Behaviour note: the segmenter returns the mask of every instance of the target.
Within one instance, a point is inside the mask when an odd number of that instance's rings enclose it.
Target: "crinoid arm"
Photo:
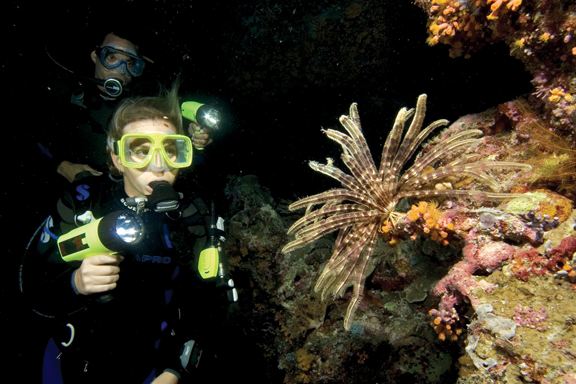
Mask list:
[[[382,213],[376,210],[370,210],[372,211],[343,213],[335,214],[312,224],[304,227],[295,234],[296,239],[285,246],[283,250],[285,252],[289,252],[300,247],[316,240],[321,237],[338,229],[352,225],[356,223],[362,223],[372,221]]]
[[[421,174],[424,168],[432,164],[441,158],[458,150],[472,146],[480,143],[481,139],[473,139],[483,133],[479,130],[466,130],[455,135],[436,147],[426,155],[416,159],[413,165],[402,176],[398,184],[398,188],[403,188],[404,183],[408,180],[413,178]]]
[[[439,196],[468,198],[472,198],[478,201],[492,201],[512,199],[521,195],[522,194],[489,192],[474,190],[458,190],[449,189],[445,190],[422,190],[401,192],[397,195],[399,199],[407,197],[417,197],[420,199],[425,199]]]
[[[375,201],[365,194],[360,192],[352,191],[345,189],[333,189],[325,192],[304,198],[293,203],[288,207],[291,211],[314,205],[323,204],[335,200],[341,201],[346,200],[372,208],[381,210],[386,209],[376,201]]]
[[[426,109],[427,94],[421,94],[418,99],[415,111],[402,108],[397,115],[393,128],[384,144],[379,171],[380,177],[387,192],[392,193],[396,190],[399,176],[402,168],[425,138],[435,129],[448,123],[448,120],[437,120],[421,131]],[[413,115],[413,119],[402,141],[400,141],[405,123]]]
[[[344,320],[344,327],[348,330],[351,324],[351,320],[362,295],[364,284],[369,271],[368,267],[370,258],[377,239],[378,227],[378,223],[373,222],[357,225],[349,229],[345,229],[340,232],[331,258],[325,267],[316,284],[315,289],[316,292],[321,292],[321,297],[324,301],[329,295],[334,299],[342,297],[345,293],[348,287],[353,286],[352,298],[349,303]]]
[[[409,190],[416,190],[427,184],[439,179],[449,176],[471,176],[487,186],[494,191],[499,191],[500,187],[494,178],[484,172],[489,170],[518,169],[524,171],[528,171],[532,168],[530,165],[511,162],[489,161],[480,161],[476,162],[452,166],[447,166],[441,167],[433,172],[409,179],[401,186],[400,191]]]
[[[351,116],[342,116],[340,119],[341,124],[347,131],[349,135],[343,133],[333,129],[329,129],[324,131],[330,139],[336,142],[342,146],[343,152],[341,156],[342,161],[350,171],[353,177],[363,190],[373,198],[381,200],[386,200],[386,196],[383,190],[382,185],[369,149],[361,130],[361,126],[356,104],[352,104],[350,111]]]

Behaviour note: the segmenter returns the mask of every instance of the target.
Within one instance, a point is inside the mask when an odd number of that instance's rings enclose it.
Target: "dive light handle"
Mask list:
[[[187,119],[197,124],[202,128],[213,129],[218,129],[220,121],[220,112],[214,107],[194,101],[188,101],[181,104],[182,116]],[[200,133],[200,130],[196,130],[195,134]],[[205,148],[195,148],[201,151]]]

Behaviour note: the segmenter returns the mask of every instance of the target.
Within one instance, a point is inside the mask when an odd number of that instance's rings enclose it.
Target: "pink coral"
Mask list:
[[[492,291],[493,287],[485,283],[476,281],[472,275],[479,270],[491,270],[496,268],[503,261],[510,259],[516,250],[513,246],[502,242],[490,242],[481,247],[474,241],[468,241],[463,250],[464,259],[452,267],[447,276],[440,280],[434,288],[433,293],[438,296],[454,291],[459,293],[464,296],[468,296],[473,288],[482,288],[488,291]],[[475,237],[475,231],[471,231],[470,237]]]
[[[563,265],[568,265],[570,259],[576,250],[576,238],[569,236],[562,240],[558,246],[548,251],[546,256],[539,254],[538,250],[534,248],[528,247],[516,253],[511,264],[511,269],[520,280],[527,281],[533,275],[553,275],[557,272],[563,269]]]
[[[544,306],[540,311],[533,310],[535,308],[519,305],[515,307],[515,313],[513,317],[514,322],[519,326],[521,326],[539,330],[540,331],[545,331],[548,327],[542,323],[547,317],[546,310]]]
[[[571,257],[576,251],[576,237],[568,236],[562,240],[560,244],[549,252],[550,257]]]

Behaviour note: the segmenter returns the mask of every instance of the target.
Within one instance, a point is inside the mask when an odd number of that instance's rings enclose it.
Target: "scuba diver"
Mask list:
[[[211,284],[203,284],[194,269],[199,264],[197,256],[209,238],[212,247],[218,247],[218,237],[223,233],[214,226],[214,216],[199,197],[199,191],[187,190],[185,196],[172,188],[181,170],[192,165],[193,142],[185,135],[177,93],[178,86],[174,85],[171,90],[155,97],[136,97],[123,99],[112,117],[106,141],[111,163],[111,172],[122,179],[118,183],[106,177],[86,177],[71,185],[30,241],[20,269],[20,289],[33,311],[54,325],[53,339],[49,342],[44,359],[44,382],[85,383],[175,383],[198,368],[202,351],[190,333],[195,317],[206,312],[190,303],[206,295],[201,291],[190,292],[193,281],[199,281],[207,292],[226,292],[229,302],[237,299],[233,284],[221,265],[217,274],[225,289],[216,291]],[[129,60],[124,65],[129,70]]]
[[[42,161],[55,170],[71,183],[79,173],[88,172],[96,176],[102,175],[108,167],[109,158],[105,151],[106,130],[110,117],[120,101],[127,95],[150,96],[158,91],[148,83],[143,81],[135,81],[143,75],[146,65],[154,64],[152,60],[140,52],[140,47],[134,43],[134,32],[127,26],[117,26],[103,35],[103,39],[89,55],[94,67],[94,76],[83,76],[62,64],[58,55],[58,45],[46,46],[47,57],[61,69],[67,83],[75,83],[75,89],[58,89],[61,85],[47,86],[48,94],[41,98],[47,105],[40,104],[41,108],[46,108],[45,119],[53,120],[39,129],[35,136]],[[200,128],[197,124],[191,122],[188,131],[196,148],[204,148],[212,142],[212,132],[204,127]],[[55,127],[59,132],[67,134],[67,141],[54,140],[54,128],[44,129],[46,125]]]

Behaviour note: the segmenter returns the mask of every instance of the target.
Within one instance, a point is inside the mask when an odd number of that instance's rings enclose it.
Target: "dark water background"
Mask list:
[[[356,42],[344,33],[340,42],[333,34],[328,44],[334,48],[332,57],[324,51],[290,74],[255,65],[258,57],[268,54],[273,65],[275,54],[283,60],[283,43],[289,50],[307,42],[314,30],[303,23],[311,25],[325,14],[327,20],[353,2],[307,1],[166,1],[77,2],[71,5],[18,1],[2,6],[3,50],[1,57],[4,109],[3,193],[1,216],[5,248],[2,281],[3,304],[0,312],[6,337],[3,344],[17,365],[3,361],[6,368],[18,367],[35,382],[40,337],[22,312],[17,293],[17,262],[27,239],[53,202],[45,197],[52,193],[50,186],[36,184],[43,167],[27,162],[27,153],[33,145],[29,127],[44,123],[35,112],[43,101],[37,97],[47,78],[57,76],[61,69],[46,60],[44,44],[54,43],[69,55],[61,59],[76,71],[91,74],[91,63],[86,55],[78,58],[87,31],[101,23],[114,20],[131,25],[151,42],[149,54],[157,63],[147,67],[145,75],[169,84],[179,72],[183,78],[182,95],[213,102],[223,109],[225,122],[199,171],[200,178],[225,203],[222,194],[228,175],[258,175],[261,185],[270,188],[274,197],[290,199],[319,192],[336,185],[307,166],[307,160],[324,161],[326,157],[338,158],[338,147],[321,134],[320,127],[337,127],[340,114],[347,114],[350,103],[358,102],[366,138],[377,160],[384,140],[399,108],[413,107],[419,94],[428,93],[427,123],[443,117],[452,121],[465,114],[480,112],[531,91],[530,78],[520,62],[511,58],[505,45],[487,46],[467,60],[449,58],[447,46],[429,47],[426,43],[426,15],[409,0],[397,1],[361,2],[366,7],[381,8],[386,42],[379,52],[382,64],[365,64],[370,61],[361,55],[351,62],[346,53]],[[325,66],[333,75],[311,82],[303,69]],[[334,70],[338,57],[342,57],[342,67],[352,68],[348,77],[345,70]],[[257,86],[245,80],[248,73],[263,80]],[[356,26],[364,21],[362,13],[354,22]],[[274,22],[264,22],[271,15],[277,18]]]

